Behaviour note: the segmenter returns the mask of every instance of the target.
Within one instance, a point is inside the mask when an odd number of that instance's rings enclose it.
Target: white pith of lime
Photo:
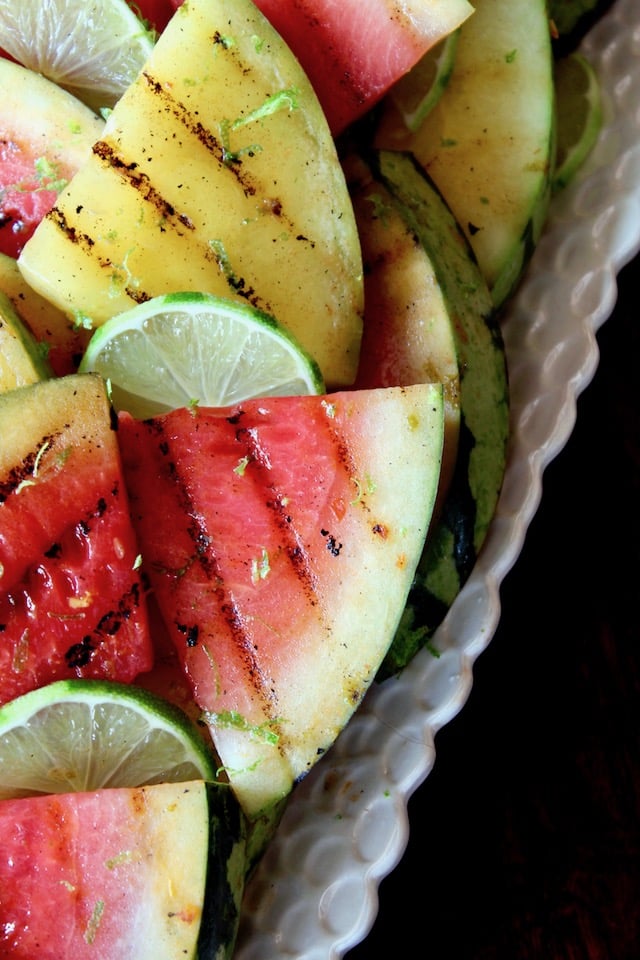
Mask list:
[[[424,119],[436,104],[447,85],[454,66],[459,30],[449,34],[427,52],[409,72],[399,79],[392,89],[390,95],[408,130],[412,132],[417,131]]]
[[[118,786],[133,787],[151,783],[187,781],[193,779],[215,779],[215,765],[212,752],[192,723],[178,708],[141,688],[109,681],[77,679],[57,681],[23,695],[0,707],[0,799],[41,794],[85,791]]]
[[[110,319],[93,334],[80,365],[80,372],[98,372],[111,383],[113,406],[139,417],[147,417],[190,405],[222,407],[251,398],[284,395],[319,394],[324,388],[321,374],[316,363],[272,317],[246,304],[207,294],[186,292],[158,296]]]
[[[154,36],[124,0],[0,0],[0,46],[22,65],[39,73],[66,89],[95,109],[112,106],[135,78],[153,48]]]

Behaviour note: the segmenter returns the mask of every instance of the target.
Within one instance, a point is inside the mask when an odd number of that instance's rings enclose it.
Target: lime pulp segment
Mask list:
[[[553,178],[553,190],[558,191],[570,183],[591,152],[598,138],[603,123],[603,111],[599,79],[592,64],[580,53],[575,51],[554,62],[554,80],[556,99],[557,137],[555,168]]]
[[[115,409],[129,411],[133,416],[146,417],[193,405],[220,407],[256,397],[315,394],[324,390],[321,373],[316,363],[273,318],[248,305],[208,294],[185,292],[156,297],[108,320],[93,335],[80,366],[80,372],[97,372],[110,382]]]
[[[133,787],[153,783],[215,778],[215,764],[212,751],[187,717],[178,708],[143,689],[110,681],[90,680],[57,681],[23,695],[0,707],[0,799],[41,794],[88,791],[106,787]]]
[[[0,0],[0,46],[22,65],[43,75],[66,89],[95,109],[113,106],[137,75],[153,49],[154,37],[125,0],[19,0]]]

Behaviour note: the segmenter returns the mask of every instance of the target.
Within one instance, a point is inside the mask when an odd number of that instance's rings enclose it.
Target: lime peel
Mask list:
[[[425,118],[439,100],[447,85],[453,70],[459,33],[459,28],[445,37],[438,43],[427,51],[414,67],[397,82],[391,92],[390,96],[410,132],[416,132]]]
[[[97,372],[110,382],[112,401],[116,409],[143,418],[190,406],[224,407],[247,399],[272,396],[318,394],[324,392],[324,383],[318,364],[273,317],[246,303],[205,293],[187,291],[161,295],[113,317],[94,332],[80,365],[80,372]]]
[[[181,782],[193,779],[214,780],[217,763],[213,751],[193,722],[179,707],[142,688],[113,681],[75,679],[56,681],[22,695],[0,707],[0,799],[41,794],[71,792],[121,786],[133,787],[162,782]]]
[[[603,107],[599,79],[592,64],[577,50],[555,61],[554,76],[556,99],[557,138],[555,168],[552,180],[552,190],[557,192],[565,188],[574,178],[595,146],[603,124]]]

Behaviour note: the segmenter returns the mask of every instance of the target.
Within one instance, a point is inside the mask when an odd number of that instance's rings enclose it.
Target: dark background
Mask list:
[[[640,567],[640,409],[638,378],[640,355],[640,260],[639,256],[620,272],[618,304],[598,335],[601,358],[597,372],[579,399],[577,424],[565,448],[544,472],[542,503],[530,527],[521,556],[503,583],[501,622],[493,640],[475,664],[473,692],[460,714],[437,734],[435,768],[410,800],[411,840],[399,867],[380,884],[380,915],[367,939],[347,954],[346,960],[368,960],[389,956],[451,960],[640,960],[640,741],[638,723],[640,696],[640,635],[638,589]]]

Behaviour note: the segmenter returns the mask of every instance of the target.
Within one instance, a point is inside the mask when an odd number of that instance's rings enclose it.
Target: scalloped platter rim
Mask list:
[[[596,332],[611,314],[617,297],[617,272],[640,251],[640,5],[636,0],[618,0],[583,40],[580,48],[599,73],[605,99],[605,122],[599,141],[577,180],[553,201],[549,219],[524,281],[505,315],[504,333],[509,369],[512,413],[512,431],[507,471],[497,511],[475,568],[433,640],[442,654],[437,659],[424,649],[400,676],[375,685],[335,745],[294,792],[279,828],[248,888],[234,960],[338,960],[368,934],[376,917],[379,883],[398,864],[409,839],[407,800],[429,774],[435,761],[434,734],[462,709],[472,686],[474,661],[490,642],[500,619],[499,585],[517,560],[530,523],[540,504],[543,470],[566,444],[575,423],[577,398],[592,379],[599,361]]]

